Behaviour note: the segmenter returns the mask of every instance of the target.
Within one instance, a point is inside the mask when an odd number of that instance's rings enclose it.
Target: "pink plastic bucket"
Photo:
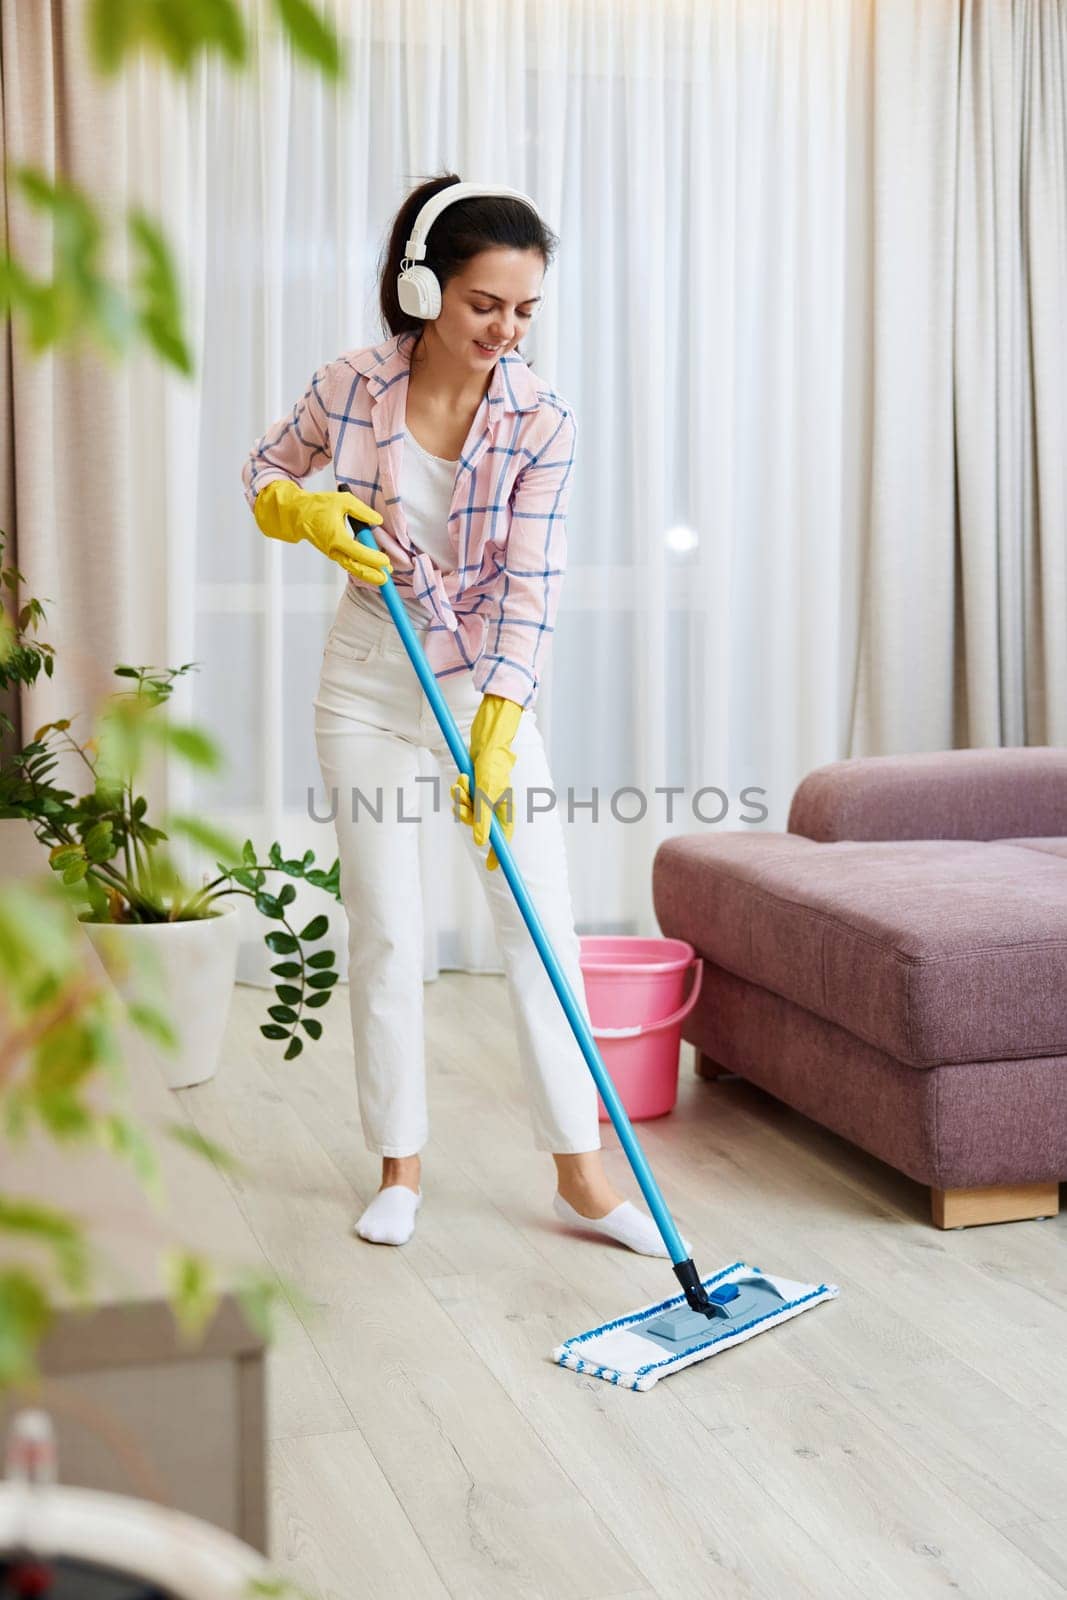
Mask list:
[[[644,1120],[669,1113],[676,1104],[681,1025],[699,997],[704,965],[690,944],[679,939],[614,936],[582,936],[580,961],[591,1024],[605,1066],[631,1120]],[[598,1094],[599,1120],[611,1120]],[[689,995],[684,999],[686,979],[692,969],[694,976]]]

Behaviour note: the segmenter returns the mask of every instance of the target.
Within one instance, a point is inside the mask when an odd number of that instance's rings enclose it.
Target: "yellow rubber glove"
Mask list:
[[[510,746],[521,720],[522,708],[514,701],[492,694],[485,694],[471,724],[470,753],[475,775],[478,815],[474,817],[470,796],[470,785],[466,774],[460,774],[450,792],[455,802],[460,820],[473,826],[474,843],[483,847],[489,837],[491,818],[494,813],[509,843],[514,829],[512,798],[501,799],[509,789],[510,776],[516,757]],[[499,864],[494,849],[490,849],[486,868],[492,872]]]
[[[381,525],[383,517],[346,490],[339,492],[307,492],[288,479],[271,480],[258,494],[254,503],[255,521],[266,536],[294,544],[305,539],[359,580],[380,588],[393,570],[386,552],[365,547],[355,538],[347,518],[349,514],[372,526]]]

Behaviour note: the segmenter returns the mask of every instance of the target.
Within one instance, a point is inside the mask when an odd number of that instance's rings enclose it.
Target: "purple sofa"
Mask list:
[[[1067,749],[1021,747],[850,760],[815,770],[797,787],[785,833],[735,832],[680,837],[661,844],[653,863],[653,904],[663,934],[689,940],[706,959],[702,996],[686,1023],[685,1038],[697,1046],[700,1075],[738,1074],[932,1189],[933,1221],[942,1228],[1047,1215],[1058,1211],[1058,1182],[1067,1176]]]

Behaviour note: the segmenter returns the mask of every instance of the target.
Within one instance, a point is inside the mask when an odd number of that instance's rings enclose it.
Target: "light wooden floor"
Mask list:
[[[400,1251],[359,1242],[350,1224],[377,1187],[378,1161],[363,1148],[351,1067],[346,989],[321,1011],[325,1038],[289,1064],[258,1033],[271,993],[238,987],[219,1077],[180,1096],[198,1127],[244,1159],[257,1181],[235,1184],[236,1198],[266,1258],[308,1295],[315,1313],[285,1320],[269,1357],[273,1543],[277,1561],[315,1596],[554,1600],[839,1596],[1032,1600],[1067,1594],[1067,1217],[942,1234],[928,1225],[926,1192],[738,1081],[699,1082],[685,1046],[678,1110],[637,1130],[702,1272],[738,1258],[803,1279],[839,1282],[842,1298],[638,1395],[558,1369],[548,1357],[556,1341],[672,1290],[670,1264],[564,1232],[549,1209],[554,1167],[531,1145],[503,979],[447,974],[425,988],[432,1128],[416,1239]],[[639,1198],[612,1129],[604,1130],[607,1163],[620,1188]]]

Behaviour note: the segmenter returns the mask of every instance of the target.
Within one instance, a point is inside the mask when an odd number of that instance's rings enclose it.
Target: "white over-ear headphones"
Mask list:
[[[440,315],[442,300],[441,286],[434,271],[423,263],[426,253],[426,238],[433,222],[444,208],[458,200],[479,196],[502,196],[514,198],[524,203],[540,218],[537,206],[530,197],[519,191],[503,186],[482,185],[472,182],[459,182],[443,189],[429,199],[420,209],[407,242],[397,282],[399,306],[405,314],[425,320],[434,320]],[[543,296],[534,313],[543,307]]]

